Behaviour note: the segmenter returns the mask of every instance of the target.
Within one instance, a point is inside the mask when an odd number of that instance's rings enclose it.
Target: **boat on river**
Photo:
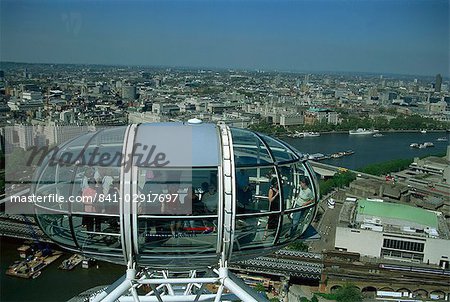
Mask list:
[[[355,153],[353,150],[348,150],[346,151],[342,151],[334,153],[330,155],[330,158],[337,159],[335,158],[340,158],[342,157],[351,155]]]
[[[57,268],[64,270],[71,270],[81,263],[84,257],[78,254],[74,254],[69,258],[63,261],[59,267]]]
[[[303,132],[303,137],[319,137],[320,135],[320,133],[318,132]]]
[[[297,138],[314,137],[319,137],[320,135],[320,133],[318,132],[300,132],[296,131],[295,133],[289,134],[286,136],[293,138]]]
[[[420,144],[416,143],[411,143],[410,146],[412,148],[416,148],[423,149],[431,147],[434,147],[434,144],[431,142],[425,142]]]
[[[371,129],[359,128],[355,130],[349,130],[349,135],[372,135],[379,132],[379,130]]]

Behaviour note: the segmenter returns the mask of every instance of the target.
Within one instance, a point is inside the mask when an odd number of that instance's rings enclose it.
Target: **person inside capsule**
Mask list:
[[[268,194],[269,207],[269,211],[278,211],[280,208],[280,195],[277,178],[272,178],[271,183]],[[277,214],[271,214],[268,218],[266,229],[263,239],[265,240],[268,236],[268,232],[273,232],[273,230],[277,228],[278,224],[278,220],[279,215]]]
[[[236,176],[237,198],[238,213],[243,213],[251,211],[251,207],[252,193],[249,179],[249,175],[245,169],[242,168],[237,171]]]
[[[203,182],[205,183],[202,183],[202,188],[204,191],[201,200],[205,207],[207,212],[210,213],[215,213],[217,210],[218,201],[218,197],[215,185],[211,183],[211,184],[206,183],[208,182]]]
[[[294,201],[293,207],[304,207],[314,202],[314,196],[312,191],[310,188],[310,183],[308,178],[302,177],[300,180],[300,190],[298,196]],[[306,216],[310,211],[301,211],[299,212],[294,212],[292,216],[292,226],[290,232],[290,237],[294,237],[300,222],[305,220]]]

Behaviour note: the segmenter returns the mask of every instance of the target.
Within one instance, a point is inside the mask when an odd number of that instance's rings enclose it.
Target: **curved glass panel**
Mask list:
[[[217,218],[193,218],[188,219],[184,218],[150,218],[142,217],[138,219],[139,236],[138,240],[139,252],[143,254],[170,254],[174,255],[179,254],[192,254],[215,253],[217,248],[217,235],[218,229],[217,222]]]
[[[138,204],[137,209],[138,214],[147,215],[217,215],[219,200],[219,195],[217,190],[218,180],[218,168],[212,168],[171,169],[163,168],[139,168],[138,173],[138,193],[134,198],[134,202]]]
[[[239,166],[258,165],[266,165],[272,163],[273,161],[267,149],[263,143],[256,134],[247,130],[240,129],[234,128],[230,128],[232,136],[235,160],[235,164],[238,168]]]
[[[90,215],[87,214],[83,215],[78,215],[72,216],[72,221],[76,240],[82,251],[109,252],[123,253],[122,252],[120,233],[120,226],[119,217],[98,215]]]
[[[315,203],[315,195],[314,193],[310,175],[308,174],[306,169],[304,165],[300,162],[296,162],[289,165],[285,165],[279,166],[279,169],[282,181],[281,180],[283,191],[283,208],[287,210],[305,206]]]
[[[276,214],[256,216],[236,217],[236,228],[234,234],[234,239],[233,250],[237,251],[251,248],[255,248],[267,246],[271,246],[273,243],[275,238],[276,230],[278,226],[279,213]]]
[[[182,254],[178,255],[162,254],[156,254],[152,256],[145,254],[137,254],[136,257],[137,263],[150,267],[155,268],[169,269],[168,268],[176,269],[177,271],[182,270],[189,270],[195,268],[205,268],[209,266],[216,266],[220,258],[220,254]]]
[[[305,154],[297,149],[297,148],[292,146],[292,145],[285,142],[285,141],[281,142],[296,155],[299,159],[303,159],[305,156]]]
[[[239,214],[260,213],[272,211],[280,211],[280,194],[278,191],[278,187],[279,181],[274,167],[241,167],[236,170],[236,183],[237,213]],[[271,187],[278,192],[278,194],[274,193],[274,196],[270,196]],[[269,197],[274,200],[269,201]]]
[[[49,164],[49,160],[51,156],[49,155],[43,163],[42,165],[42,169],[38,171],[37,177],[38,177],[35,190],[36,189],[37,191],[42,190],[49,190],[44,188],[50,185],[54,185],[56,181],[56,165],[53,164]]]
[[[304,214],[305,213],[303,217],[302,217],[303,219],[301,227],[301,233],[299,234],[303,234],[312,222],[313,221],[316,209],[316,207],[310,206],[305,210]]]
[[[280,231],[280,235],[278,240],[278,244],[284,244],[289,243],[301,236],[312,221],[314,217],[315,208],[311,206],[305,207],[284,215],[282,217],[282,223]]]
[[[137,236],[139,253],[146,255],[155,255],[159,254],[170,255],[216,253],[218,237],[218,221],[217,214],[219,202],[219,195],[217,191],[218,179],[218,168],[212,168],[172,169],[166,168],[138,168],[138,184],[139,198],[137,207],[138,219],[138,227]]]
[[[317,175],[313,169],[308,161],[307,161],[302,165],[313,174],[311,176],[310,178],[311,182],[313,185],[312,187],[315,195],[316,201],[319,201],[320,197],[320,188],[318,179]]]
[[[43,198],[56,195],[58,191],[57,188],[57,179],[56,181],[57,174],[56,170],[56,165],[47,165],[41,174],[35,189],[34,194]],[[62,210],[62,205],[57,203],[51,203],[46,202],[38,204],[39,206],[51,209],[58,210]]]
[[[58,151],[56,158],[58,162],[62,162],[66,165],[75,165],[80,158],[80,153],[81,155],[84,149],[92,139],[99,132],[90,132],[86,134],[76,138],[64,145]]]
[[[277,140],[268,136],[261,134],[260,135],[261,137],[266,143],[269,147],[272,155],[273,156],[275,161],[279,163],[290,161],[294,160],[299,158],[292,152],[292,151],[283,144]]]
[[[54,241],[60,244],[71,247],[75,247],[76,245],[73,239],[68,215],[60,214],[53,213],[41,208],[36,208],[36,216],[39,224],[43,230],[45,234],[51,238]]]
[[[125,132],[127,128],[127,126],[120,126],[122,127],[107,128],[100,131],[94,138],[90,143],[90,145],[105,146],[118,146],[118,145],[122,146],[124,139]]]
[[[65,199],[69,197],[76,196],[79,190],[75,184],[76,170],[76,166],[72,165],[68,166],[62,165],[56,165],[56,179],[57,179],[55,187],[56,194],[59,196],[64,196]],[[68,211],[71,204],[68,202],[63,202],[59,204],[59,208],[62,210]],[[50,203],[45,203],[46,207]]]

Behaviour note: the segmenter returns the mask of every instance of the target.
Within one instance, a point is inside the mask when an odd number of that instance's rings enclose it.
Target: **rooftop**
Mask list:
[[[367,215],[379,217],[383,217],[387,218],[413,222],[428,226],[437,229],[438,227],[438,218],[436,214],[432,212],[422,209],[411,206],[400,204],[393,203],[372,201],[366,200],[358,200],[358,213],[363,215]]]

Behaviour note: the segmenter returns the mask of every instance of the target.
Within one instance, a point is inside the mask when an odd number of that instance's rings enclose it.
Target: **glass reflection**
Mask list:
[[[268,136],[261,134],[260,135],[261,137],[266,143],[269,146],[271,154],[276,162],[282,162],[291,161],[299,158],[292,151],[283,144],[277,140]]]
[[[162,252],[171,254],[184,253],[197,253],[212,252],[216,250],[217,244],[217,231],[218,229],[216,217],[200,218],[193,217],[189,219],[181,218],[166,219],[150,217],[141,217],[138,218],[138,239],[140,252],[153,254]],[[177,233],[172,232],[175,225],[177,229]]]
[[[217,215],[219,200],[219,196],[217,189],[218,172],[217,168],[172,169],[140,168],[138,172],[138,188],[139,194],[135,196],[138,214],[153,215]],[[174,232],[180,227],[175,226]]]
[[[45,212],[42,210],[37,210],[37,217],[42,228],[46,234],[53,240],[58,243],[68,246],[75,246],[75,244],[72,237],[68,215],[60,214],[56,214]]]
[[[98,215],[88,215],[80,215],[72,216],[72,220],[75,236],[78,244],[82,250],[91,251],[121,251],[121,243],[120,234],[119,217]]]
[[[288,210],[301,207],[306,206],[315,202],[315,196],[311,186],[311,178],[307,174],[304,166],[300,163],[295,163],[279,167],[280,172],[282,180],[283,194],[283,202],[284,208]]]
[[[292,242],[292,239],[299,238],[304,232],[311,223],[314,216],[315,208],[311,206],[307,207],[304,207],[288,214],[283,215],[282,220],[280,231],[280,235],[278,240],[278,244],[283,244],[287,243]]]
[[[292,213],[293,214],[289,217],[292,218],[292,225],[290,230],[289,235],[292,238],[296,238],[300,236],[306,229],[308,226],[312,221],[314,213],[314,208],[312,207],[306,207],[308,208],[303,208],[301,211]]]
[[[248,168],[238,168],[236,172],[236,184],[237,212],[238,214],[251,213],[258,213],[272,211],[270,208],[269,198],[268,196],[272,181],[277,180],[277,176],[274,168],[272,167],[263,168],[257,167],[250,167]],[[279,198],[274,202],[279,204]],[[271,207],[277,206],[275,204]]]
[[[233,145],[235,158],[235,162],[236,166],[266,165],[272,163],[273,161],[266,147],[259,137],[255,134],[247,130],[239,129],[235,128],[231,128],[231,132],[233,141]]]
[[[234,235],[235,240],[234,241],[233,249],[237,251],[249,248],[261,246],[271,246],[275,238],[276,233],[276,229],[269,229],[268,224],[270,217],[269,215],[263,215],[265,216],[236,217],[236,227]],[[276,221],[276,225],[278,226],[278,218],[279,214],[276,214],[276,216],[272,218]]]

